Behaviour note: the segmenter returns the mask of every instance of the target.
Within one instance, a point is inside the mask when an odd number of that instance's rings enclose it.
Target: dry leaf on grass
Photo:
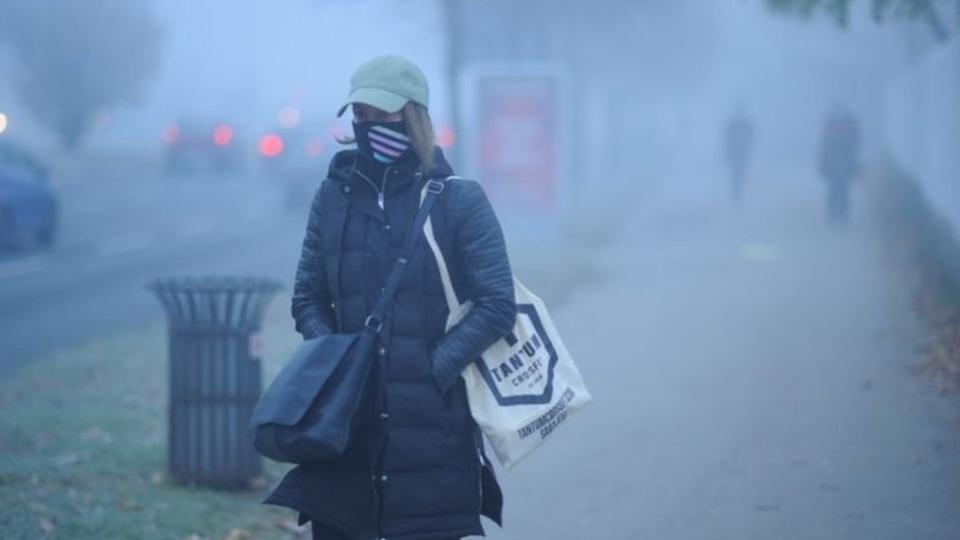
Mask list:
[[[283,519],[278,522],[278,527],[288,532],[293,534],[300,535],[305,534],[309,532],[309,524],[307,523],[303,525],[298,525],[296,521]]]
[[[268,486],[270,481],[265,475],[260,475],[255,477],[249,481],[249,487],[256,489],[263,489]]]
[[[64,454],[57,457],[52,460],[52,465],[59,467],[68,467],[76,464],[80,462],[81,460],[80,456],[74,453],[67,453],[69,454]]]
[[[224,540],[251,540],[252,538],[251,533],[243,529],[232,529],[224,538]]]
[[[97,427],[91,427],[80,433],[80,441],[91,442],[98,442],[104,444],[111,444],[113,441],[113,436],[109,433]]]
[[[40,529],[45,533],[49,534],[55,531],[56,527],[52,520],[45,518],[41,518],[39,522]]]
[[[120,509],[127,511],[135,511],[141,509],[141,505],[137,501],[130,499],[123,499],[117,502],[117,504]]]

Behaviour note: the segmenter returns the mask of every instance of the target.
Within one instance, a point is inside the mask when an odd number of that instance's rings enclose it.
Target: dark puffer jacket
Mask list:
[[[381,336],[375,382],[363,435],[353,442],[346,456],[335,462],[293,468],[266,502],[295,508],[303,519],[312,518],[356,538],[433,539],[482,534],[481,513],[500,523],[502,497],[490,464],[483,455],[480,433],[469,412],[464,384],[458,374],[490,345],[512,329],[515,313],[512,277],[500,225],[481,187],[473,181],[452,179],[431,213],[439,246],[447,260],[458,297],[475,301],[473,311],[446,335],[444,331],[448,312],[435,260],[424,240],[411,258]],[[328,177],[314,198],[296,278],[292,309],[298,331],[306,337],[333,331],[353,332],[360,330],[397,256],[419,205],[420,190],[426,181],[415,157],[383,170],[365,166],[353,150],[335,155]],[[434,168],[427,176],[440,179],[453,173],[438,148]],[[384,209],[378,205],[376,188],[384,184]]]

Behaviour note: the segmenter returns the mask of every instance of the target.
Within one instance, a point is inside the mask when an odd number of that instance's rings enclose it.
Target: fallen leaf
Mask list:
[[[112,443],[113,438],[112,435],[104,431],[98,427],[93,427],[85,430],[80,434],[80,439],[84,441],[93,441],[108,444]]]
[[[250,479],[249,486],[254,489],[262,489],[266,488],[269,484],[269,479],[262,475]]]
[[[771,244],[757,242],[744,243],[741,247],[741,252],[744,257],[755,261],[766,262],[771,262],[776,261],[779,257],[779,253],[777,247]]]
[[[252,538],[251,534],[247,531],[242,529],[232,529],[224,538],[224,540],[249,540]]]
[[[298,525],[296,521],[290,520],[282,520],[278,522],[278,526],[282,529],[288,532],[295,534],[303,534],[309,531],[309,524]]]
[[[39,524],[40,528],[44,533],[49,534],[53,532],[56,528],[55,524],[51,520],[47,518],[41,518]]]
[[[137,501],[130,499],[121,499],[117,504],[120,509],[127,511],[135,511],[140,509],[141,505]]]
[[[80,462],[80,457],[76,454],[70,453],[68,454],[64,454],[53,459],[52,462],[54,466],[61,467],[66,467],[74,465]]]
[[[822,491],[827,491],[835,493],[839,491],[839,487],[837,485],[825,482],[821,482],[818,488]]]

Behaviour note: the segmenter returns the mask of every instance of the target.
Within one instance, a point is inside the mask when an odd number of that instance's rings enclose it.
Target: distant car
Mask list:
[[[47,168],[21,148],[10,142],[0,140],[0,248],[12,248],[49,247],[56,237],[59,208],[57,200],[49,186],[49,174]]]
[[[165,144],[165,171],[169,174],[202,173],[224,174],[237,172],[242,169],[244,157],[242,147],[242,142],[235,129],[230,123],[195,120],[185,120],[168,125],[163,133],[163,140]]]
[[[258,143],[258,149],[261,156],[262,173],[284,183],[284,201],[288,207],[297,207],[309,204],[317,187],[326,175],[331,153],[327,150],[332,142],[325,128],[317,125],[299,124],[295,127],[287,128],[278,128],[262,135]]]

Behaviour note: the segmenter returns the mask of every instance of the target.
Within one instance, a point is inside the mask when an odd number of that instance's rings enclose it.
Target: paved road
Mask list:
[[[490,539],[816,540],[821,539],[955,540],[960,537],[960,441],[956,398],[943,398],[912,371],[925,329],[911,314],[904,276],[885,258],[870,217],[860,211],[851,230],[836,235],[822,224],[816,183],[808,180],[781,178],[789,196],[753,193],[742,213],[709,204],[723,193],[706,189],[697,201],[667,193],[655,209],[637,215],[599,260],[602,281],[582,289],[554,315],[597,400],[546,447],[512,471],[500,471],[507,501],[505,530],[487,526]]]
[[[111,175],[65,184],[58,187],[62,207],[61,234],[51,252],[5,254],[0,260],[0,375],[53,349],[137,326],[163,316],[159,305],[143,287],[151,280],[162,276],[215,275],[266,276],[288,282],[292,276],[306,209],[284,208],[281,187],[261,178],[214,178],[202,176],[171,178],[155,175]]]

